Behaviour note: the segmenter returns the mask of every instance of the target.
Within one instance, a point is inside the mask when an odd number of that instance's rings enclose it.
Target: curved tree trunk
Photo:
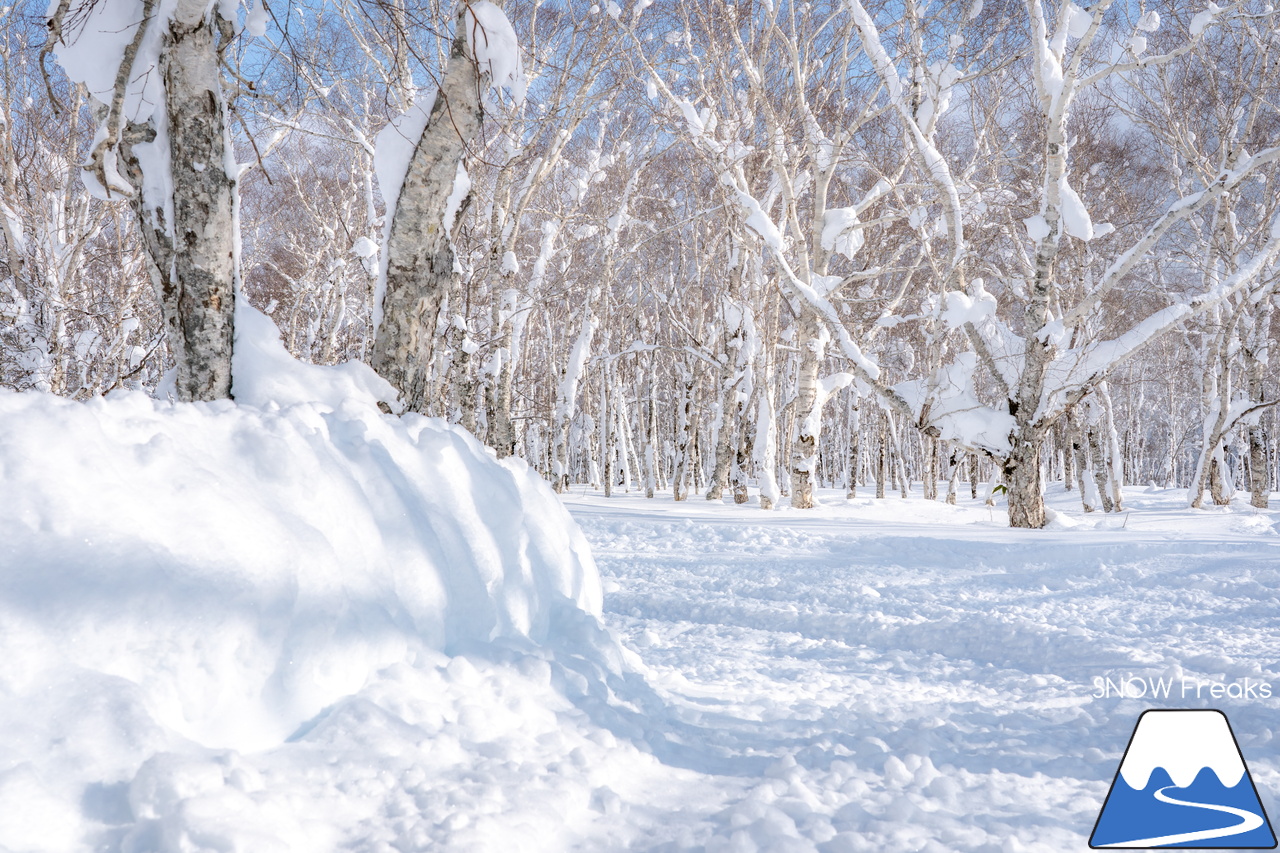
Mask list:
[[[471,141],[478,136],[484,117],[482,95],[488,81],[468,54],[467,6],[463,6],[458,15],[452,48],[428,122],[416,146],[395,205],[386,242],[387,266],[382,320],[376,333],[372,366],[400,391],[407,411],[425,412],[438,313],[454,278],[454,255],[449,233],[452,223],[444,222],[447,201],[453,190],[459,163]]]

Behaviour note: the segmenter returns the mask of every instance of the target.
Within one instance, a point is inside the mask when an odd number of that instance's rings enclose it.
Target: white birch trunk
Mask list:
[[[484,116],[482,95],[487,87],[487,74],[480,71],[468,51],[468,7],[464,4],[458,14],[451,51],[427,125],[415,148],[395,206],[385,245],[386,284],[382,307],[382,321],[376,332],[372,366],[400,391],[407,411],[426,412],[437,317],[454,277],[454,255],[449,232],[452,223],[444,222],[447,200],[453,191],[458,165],[470,143],[479,135]]]

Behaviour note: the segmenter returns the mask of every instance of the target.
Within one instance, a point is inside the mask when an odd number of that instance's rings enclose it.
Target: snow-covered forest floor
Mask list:
[[[1280,685],[1280,514],[1243,506],[1191,513],[1182,508],[1185,491],[1128,489],[1129,514],[1089,517],[1051,486],[1060,529],[1031,533],[1007,529],[1001,512],[963,498],[958,508],[915,499],[845,501],[832,491],[819,511],[766,513],[730,505],[576,494],[567,503],[591,541],[605,581],[605,619],[644,660],[659,708],[647,738],[662,761],[702,775],[679,811],[633,818],[637,848],[764,850],[1064,851],[1083,848],[1138,714],[1147,707],[1219,707],[1229,715],[1265,803],[1274,810],[1280,779],[1272,745],[1277,698],[1209,698],[1210,683]],[[1176,677],[1170,700],[1099,698],[1095,678],[1122,678]]]
[[[1218,707],[1228,714],[1264,803],[1275,815],[1280,773],[1274,750],[1275,716],[1280,680],[1280,514],[1243,505],[1194,512],[1184,509],[1185,491],[1128,489],[1128,514],[1082,516],[1072,496],[1051,485],[1052,530],[1010,530],[1002,510],[962,496],[959,507],[919,499],[853,500],[825,490],[817,510],[762,512],[755,506],[575,490],[563,499],[589,541],[604,582],[604,632],[580,609],[557,610],[540,645],[517,639],[457,642],[447,654],[425,649],[377,672],[275,745],[198,743],[147,718],[135,687],[101,672],[71,671],[4,715],[6,750],[33,755],[0,774],[0,850],[527,851],[1082,851],[1134,723],[1148,707]],[[1121,682],[1130,677],[1174,679],[1169,699],[1098,697],[1098,678]],[[236,652],[200,651],[226,678],[253,643],[247,636]],[[325,629],[308,643],[345,644]],[[1209,698],[1214,684],[1230,687],[1234,695]],[[156,666],[179,656],[161,651]]]

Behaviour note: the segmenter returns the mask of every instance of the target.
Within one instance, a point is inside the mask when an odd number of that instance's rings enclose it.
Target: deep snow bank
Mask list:
[[[0,729],[0,844],[20,849],[37,840],[6,837],[6,818],[48,810],[53,825],[69,804],[91,810],[91,789],[64,790],[71,779],[108,785],[130,779],[145,759],[162,750],[208,747],[251,750],[279,743],[329,704],[354,692],[383,667],[500,639],[539,643],[555,632],[556,620],[601,612],[600,580],[583,537],[551,491],[521,461],[497,462],[466,433],[430,418],[383,416],[374,405],[377,377],[350,365],[339,371],[287,362],[282,347],[270,335],[259,341],[239,397],[258,403],[170,404],[129,392],[81,404],[37,393],[0,392]],[[311,395],[331,402],[297,402]]]

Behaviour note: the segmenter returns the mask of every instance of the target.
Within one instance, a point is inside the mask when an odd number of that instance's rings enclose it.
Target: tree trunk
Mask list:
[[[680,366],[682,372],[681,381],[682,393],[678,403],[676,429],[676,456],[672,479],[673,497],[675,501],[682,501],[687,498],[691,447],[693,393],[695,381],[693,371]]]
[[[425,129],[414,150],[392,217],[386,243],[386,282],[382,307],[382,321],[377,328],[372,366],[400,391],[407,411],[425,412],[436,325],[441,305],[453,281],[454,255],[449,233],[451,223],[444,222],[447,201],[452,192],[459,164],[467,147],[480,131],[483,119],[482,95],[488,81],[467,53],[467,5],[459,11],[450,55]]]
[[[759,500],[761,509],[772,510],[781,496],[775,473],[776,467],[777,420],[773,404],[774,384],[774,373],[771,366],[766,366],[764,380],[760,388],[754,446],[754,455],[760,486]]]
[[[746,504],[749,500],[747,477],[747,467],[749,463],[753,441],[750,431],[748,420],[745,414],[745,404],[739,404],[738,422],[739,426],[736,455],[730,478],[732,494],[735,504]]]
[[[877,457],[875,466],[876,476],[876,485],[875,498],[880,499],[886,498],[886,481],[889,476],[888,445],[887,431],[882,413],[878,432]]]
[[[205,3],[180,2],[164,38],[159,68],[165,84],[165,109],[156,120],[167,123],[169,154],[167,166],[172,185],[172,224],[165,221],[165,210],[156,198],[144,199],[145,192],[136,192],[134,209],[139,219],[177,371],[176,389],[180,401],[227,399],[231,395],[235,289],[237,280],[235,218],[236,196],[235,179],[227,172],[230,158],[215,27]],[[144,176],[133,146],[155,139],[156,128],[130,125],[125,154],[126,167],[141,187]]]
[[[819,390],[819,372],[824,353],[824,343],[818,319],[807,309],[798,321],[800,358],[797,370],[797,395],[794,403],[795,429],[790,458],[791,488],[790,504],[795,509],[809,509],[814,507],[814,490],[817,471],[817,456],[822,402]]]
[[[1249,427],[1247,432],[1249,455],[1249,470],[1251,505],[1257,508],[1264,509],[1269,508],[1270,476],[1268,461],[1266,430],[1258,423]]]
[[[848,460],[849,468],[847,480],[846,499],[855,499],[857,495],[857,481],[860,464],[860,440],[861,424],[859,400],[856,390],[849,391],[851,401],[849,415],[849,445]]]
[[[1081,499],[1083,512],[1090,513],[1096,511],[1096,506],[1091,496],[1091,491],[1087,486],[1087,474],[1089,465],[1086,453],[1084,434],[1081,428],[1073,420],[1072,429],[1070,434],[1071,454],[1073,456],[1077,486]]]
[[[1226,450],[1225,444],[1219,443],[1215,447],[1209,463],[1210,467],[1209,483],[1211,496],[1214,504],[1218,506],[1229,506],[1234,489],[1234,482],[1227,465]]]
[[[561,371],[552,423],[553,441],[551,463],[554,489],[558,492],[564,492],[569,484],[570,444],[570,433],[576,408],[578,387],[586,365],[592,342],[598,323],[588,303],[583,322],[573,348],[564,367]]]
[[[1089,423],[1086,438],[1092,463],[1092,472],[1097,491],[1104,513],[1114,512],[1115,507],[1108,488],[1107,462],[1104,456],[1104,449],[1097,422]]]
[[[648,375],[645,399],[641,409],[644,421],[644,484],[646,498],[655,498],[658,479],[658,464],[656,443],[658,439],[656,391],[656,378],[651,365]]]
[[[952,456],[950,461],[951,469],[946,497],[946,503],[950,505],[957,505],[957,498],[958,485],[963,467],[963,458],[960,453],[960,451],[956,451]]]
[[[727,357],[721,371],[721,379],[720,398],[713,425],[712,436],[714,447],[713,469],[705,499],[711,501],[723,500],[724,489],[728,486],[732,460],[736,454],[733,445],[736,432],[737,384],[732,381],[735,372],[731,360]]]
[[[1043,433],[1031,429],[1018,435],[1013,443],[1011,452],[1002,465],[1007,491],[1010,526],[1021,528],[1042,528],[1047,520],[1042,492],[1042,479],[1040,457]]]
[[[601,372],[601,386],[600,421],[602,433],[601,438],[601,448],[604,489],[604,497],[612,497],[612,492],[617,476],[616,466],[617,452],[617,431],[615,427],[615,409],[614,391],[611,380],[611,364],[605,363]],[[608,336],[603,347],[608,351]]]
[[[938,494],[937,482],[938,478],[937,453],[937,440],[930,436],[922,436],[923,474],[923,497],[927,500],[937,500]]]

